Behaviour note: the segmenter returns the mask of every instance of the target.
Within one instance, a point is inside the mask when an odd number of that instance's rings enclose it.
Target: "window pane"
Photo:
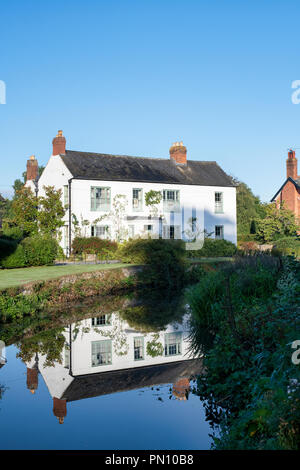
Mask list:
[[[108,211],[110,208],[110,188],[100,187],[92,187],[91,190],[91,209],[94,210],[101,210]]]
[[[110,314],[107,314],[92,318],[92,326],[106,325],[110,325],[111,323],[111,316]]]
[[[104,340],[102,341],[92,342],[92,366],[95,366],[111,364],[112,358],[112,341],[110,340]]]
[[[222,226],[215,226],[215,238],[218,239],[223,239],[224,237],[224,227]]]
[[[175,332],[173,333],[169,333],[165,334],[165,354],[166,356],[177,355],[181,354],[182,350],[181,346],[182,340],[182,332]]]
[[[178,211],[180,210],[180,194],[179,190],[164,190],[163,193],[163,207],[165,212]]]
[[[223,193],[219,192],[215,192],[215,213],[223,213]]]
[[[134,339],[134,360],[139,360],[144,359],[144,338],[142,337],[137,337],[135,338]]]
[[[133,189],[133,198],[132,202],[133,206],[133,210],[142,210],[142,189]]]

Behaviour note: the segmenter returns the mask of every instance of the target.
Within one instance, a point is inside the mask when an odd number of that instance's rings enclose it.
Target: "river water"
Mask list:
[[[64,312],[53,314],[50,322],[45,315],[38,321],[27,322],[15,328],[2,329],[1,334],[7,344],[2,352],[7,361],[0,369],[0,385],[1,389],[0,410],[1,434],[0,449],[92,449],[122,450],[131,449],[209,449],[212,441],[210,424],[206,421],[204,405],[193,391],[197,377],[202,371],[201,360],[194,358],[190,350],[189,331],[189,316],[184,305],[174,301],[148,303],[135,296],[96,300]]]

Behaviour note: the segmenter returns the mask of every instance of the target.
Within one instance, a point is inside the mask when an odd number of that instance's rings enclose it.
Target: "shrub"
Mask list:
[[[12,226],[12,227],[4,225],[3,230],[3,235],[7,238],[12,239],[18,241],[22,240],[24,236],[23,230],[19,227],[15,226]]]
[[[269,255],[260,254],[243,258],[202,279],[199,284],[188,291],[188,301],[191,307],[193,319],[191,340],[194,352],[205,352],[204,363],[206,374],[198,377],[196,393],[207,403],[206,411],[207,418],[221,425],[214,440],[213,448],[221,450],[228,449],[289,449],[298,450],[300,445],[299,367],[291,361],[291,344],[299,333],[299,293],[300,269],[299,262],[288,257],[279,260]]]
[[[58,244],[56,240],[50,236],[40,236],[36,236],[27,238],[23,240],[21,244],[24,248],[25,255],[26,259],[26,266],[35,266],[48,265],[52,264],[56,258],[59,249]]]
[[[17,242],[8,238],[9,237],[2,236],[0,239],[0,261],[11,254],[15,251],[17,246]]]
[[[7,255],[2,257],[1,264],[3,268],[18,268],[26,266],[35,266],[48,265],[53,263],[57,255],[59,247],[57,241],[49,236],[41,236],[37,235],[37,236],[25,238],[19,245],[10,243],[10,248],[7,248]],[[1,240],[3,246],[5,245],[5,241]],[[11,250],[9,254],[8,250]]]
[[[230,257],[236,254],[237,250],[236,245],[231,242],[226,240],[222,240],[206,238],[203,246],[201,250],[191,250],[187,251],[187,255],[192,258],[205,257]]]
[[[26,266],[26,257],[23,245],[19,244],[20,245],[15,245],[15,251],[10,254],[2,259],[1,264],[3,268],[7,268],[8,269],[13,268],[17,268]]]
[[[286,255],[295,255],[296,257],[300,257],[300,240],[299,238],[291,237],[285,237],[287,238],[282,238],[276,241],[272,251],[278,253]]]
[[[180,286],[184,283],[185,263],[185,249],[184,244],[181,240],[149,239],[137,238],[139,239],[130,240],[124,243],[119,249],[117,253],[117,257],[124,262],[148,265],[148,269],[140,275],[141,279],[158,287],[167,286]]]
[[[258,245],[256,242],[252,241],[245,241],[243,242],[239,242],[239,249],[240,249],[245,252],[250,252],[257,251],[258,249]]]
[[[79,255],[83,253],[92,254],[96,254],[100,256],[103,255],[103,256],[107,255],[107,252],[115,253],[118,246],[116,242],[95,237],[91,237],[87,238],[76,237],[73,241],[72,246],[72,253]]]

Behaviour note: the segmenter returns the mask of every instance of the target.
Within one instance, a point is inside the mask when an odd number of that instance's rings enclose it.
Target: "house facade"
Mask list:
[[[231,178],[215,162],[187,160],[187,149],[180,141],[170,147],[169,158],[151,158],[72,151],[66,149],[66,140],[61,130],[53,140],[53,149],[52,154],[40,178],[36,172],[38,168],[37,161],[32,157],[27,163],[27,186],[40,195],[44,194],[43,186],[53,186],[62,191],[63,202],[66,208],[61,244],[68,255],[74,236],[93,236],[118,240],[142,236],[147,236],[190,240],[196,232],[206,231],[216,238],[223,238],[236,244],[236,188]],[[147,207],[147,195],[151,191],[159,192],[161,196],[160,202]]]
[[[294,213],[296,218],[300,223],[300,177],[298,174],[297,159],[295,155],[295,151],[290,149],[288,152],[288,157],[286,161],[286,179],[283,184],[273,197],[270,202],[275,202],[279,207],[283,202],[286,208],[290,209]]]

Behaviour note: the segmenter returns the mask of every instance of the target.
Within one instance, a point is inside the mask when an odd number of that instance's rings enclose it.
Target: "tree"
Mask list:
[[[64,224],[62,220],[65,210],[61,201],[61,190],[55,190],[52,186],[44,187],[45,196],[40,197],[36,197],[29,188],[24,187],[16,192],[15,198],[13,199],[9,216],[5,220],[4,233],[13,230],[19,230],[24,237],[35,235],[39,233],[52,236],[57,237],[59,230]]]
[[[296,235],[300,227],[299,226],[296,221],[294,213],[285,207],[284,203],[277,207],[276,203],[275,202],[264,205],[265,214],[266,214],[264,219],[257,220],[257,234],[261,241],[266,242],[270,242],[280,238]]]
[[[261,203],[259,197],[254,195],[251,189],[244,183],[235,178],[233,178],[235,184],[237,185],[236,190],[237,214],[237,230],[238,238],[241,238],[243,236],[256,233],[257,220],[264,218],[265,214],[265,205]]]
[[[11,209],[9,217],[5,222],[9,228],[17,227],[19,229],[23,232],[24,236],[28,236],[32,235],[37,234],[38,230],[38,199],[32,192],[29,188],[22,187],[24,188],[16,191],[15,199],[12,202]]]
[[[65,214],[65,209],[61,201],[62,192],[61,190],[57,190],[52,186],[44,186],[45,196],[39,197],[38,200],[39,208],[37,216],[38,218],[38,228],[41,233],[50,235],[54,237],[58,236],[60,229],[64,224],[62,220]]]

